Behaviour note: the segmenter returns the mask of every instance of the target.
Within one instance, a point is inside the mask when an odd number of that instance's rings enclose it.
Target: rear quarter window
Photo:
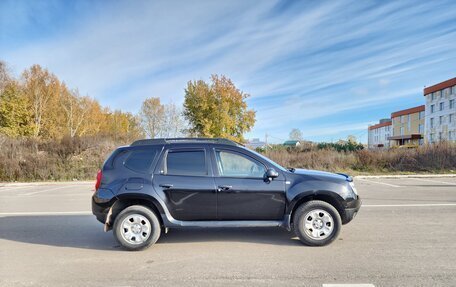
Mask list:
[[[150,172],[151,166],[159,151],[159,149],[142,149],[140,150],[132,150],[124,162],[124,166],[129,169],[137,172],[146,173]]]

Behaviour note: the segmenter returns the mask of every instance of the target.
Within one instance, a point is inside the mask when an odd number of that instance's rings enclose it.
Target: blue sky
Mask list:
[[[456,76],[456,1],[229,1],[2,1],[0,3],[0,59],[6,61],[16,74],[35,63],[47,67],[70,86],[95,98],[114,109],[137,112],[145,97],[160,97],[163,102],[183,103],[185,84],[190,80],[201,79],[208,80],[212,73],[223,74],[231,78],[238,87],[251,95],[247,104],[257,112],[257,121],[252,131],[246,136],[264,138],[266,131],[276,143],[285,139],[292,128],[300,128],[306,139],[318,141],[337,140],[351,134],[366,143],[368,124],[372,124],[398,110],[424,104],[422,88]]]

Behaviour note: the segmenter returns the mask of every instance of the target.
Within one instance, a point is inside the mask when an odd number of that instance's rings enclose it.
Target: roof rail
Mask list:
[[[134,141],[130,146],[146,145],[159,144],[164,144],[180,142],[198,142],[215,143],[231,145],[240,146],[238,145],[243,146],[243,145],[237,142],[228,139],[222,138],[159,138],[155,139],[145,139]]]

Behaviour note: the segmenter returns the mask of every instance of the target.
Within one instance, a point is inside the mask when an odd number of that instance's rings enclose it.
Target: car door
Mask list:
[[[235,150],[216,148],[212,150],[212,156],[215,179],[215,183],[217,187],[217,216],[219,220],[279,220],[283,218],[285,207],[285,183],[282,177],[275,179],[271,181],[265,180],[264,176],[267,169],[267,165],[247,154]]]
[[[216,220],[216,191],[211,167],[209,163],[210,159],[208,152],[205,148],[170,148],[165,151],[158,169],[155,173],[153,183],[155,189],[164,200],[171,214],[175,219],[184,221],[195,220]]]

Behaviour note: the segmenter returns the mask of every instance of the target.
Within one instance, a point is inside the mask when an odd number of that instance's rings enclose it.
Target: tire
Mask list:
[[[119,244],[124,248],[131,251],[137,251],[145,249],[152,245],[159,239],[161,232],[161,227],[160,222],[157,216],[153,211],[146,207],[138,205],[134,205],[126,208],[119,213],[114,221],[113,232],[114,236]]]
[[[342,223],[341,218],[337,210],[330,204],[323,201],[316,200],[302,203],[295,211],[293,217],[293,226],[295,232],[303,244],[310,246],[324,246],[333,242],[338,236],[340,232]]]

